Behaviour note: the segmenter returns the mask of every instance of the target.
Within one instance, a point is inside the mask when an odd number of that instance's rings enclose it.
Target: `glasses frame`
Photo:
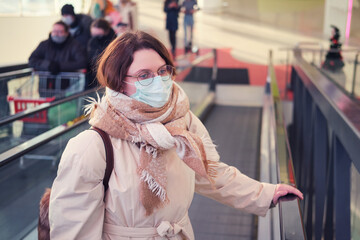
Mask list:
[[[144,69],[145,70],[141,70],[137,75],[124,75],[127,77],[131,77],[136,78],[140,85],[147,86],[148,86],[152,83],[155,76],[155,74],[154,72],[150,70]],[[144,79],[139,79],[139,77],[144,71],[149,72],[151,72],[151,76],[152,80],[147,84],[142,83],[142,80],[146,80]],[[165,67],[169,67],[170,70],[171,68],[171,73],[167,76],[169,76],[169,79],[163,80],[166,81],[172,78],[173,74],[174,76],[175,67],[167,64],[165,64],[158,68],[158,70],[156,72],[158,76],[163,76],[159,73],[160,69],[161,69]]]

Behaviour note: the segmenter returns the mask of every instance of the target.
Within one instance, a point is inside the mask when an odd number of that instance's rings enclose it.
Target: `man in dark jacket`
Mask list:
[[[60,21],[54,24],[51,32],[48,39],[41,42],[38,47],[34,50],[29,58],[29,66],[33,68],[38,71],[49,71],[54,74],[56,74],[62,71],[65,72],[69,72],[76,71],[80,69],[86,69],[87,63],[87,56],[86,49],[79,43],[72,38],[69,34],[67,25]]]
[[[82,69],[86,69],[87,65],[87,57],[86,48],[84,47],[70,36],[68,28],[66,24],[60,21],[54,24],[51,32],[48,39],[41,42],[38,47],[34,50],[29,58],[29,66],[33,68],[37,71],[48,71],[55,75],[61,72],[73,72]],[[68,81],[62,81],[62,84],[61,88],[63,89],[67,88],[69,84]],[[48,79],[47,85],[51,84]]]
[[[72,36],[84,46],[86,47],[88,42],[91,37],[90,30],[90,26],[92,22],[92,18],[90,16],[83,14],[75,14],[73,6],[69,4],[65,4],[62,8],[61,10],[61,14],[62,16],[61,20],[69,26],[69,31]]]

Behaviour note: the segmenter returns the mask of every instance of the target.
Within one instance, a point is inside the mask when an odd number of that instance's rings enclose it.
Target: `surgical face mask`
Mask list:
[[[151,84],[147,86],[143,86],[147,84],[146,83],[146,82],[151,81],[151,78],[143,80],[140,81],[142,82],[146,84],[141,85],[139,81],[135,82],[136,92],[132,95],[130,97],[137,100],[156,108],[161,107],[165,105],[169,99],[171,93],[173,82],[170,76],[155,76]]]
[[[61,19],[63,22],[69,26],[74,22],[74,19],[70,16],[63,16]]]
[[[51,35],[51,37],[52,41],[58,44],[60,44],[64,42],[65,42],[65,41],[67,37],[68,36],[55,36]]]

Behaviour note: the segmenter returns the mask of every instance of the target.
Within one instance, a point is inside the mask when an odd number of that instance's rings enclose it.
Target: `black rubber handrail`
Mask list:
[[[284,114],[276,77],[270,53],[269,72],[271,93],[273,106],[273,116],[272,127],[275,131],[276,157],[277,167],[278,183],[284,183],[296,187],[296,182],[291,151],[284,120]],[[304,224],[299,200],[287,201],[285,199],[279,199],[280,230],[281,239],[306,239]]]
[[[33,108],[25,110],[16,114],[9,116],[4,119],[0,119],[0,127],[4,125],[8,124],[14,121],[22,119],[28,116],[53,107],[63,103],[68,102],[81,97],[95,92],[103,89],[104,88],[100,88],[98,89],[91,89],[78,93],[72,95],[68,97],[53,101],[53,102],[44,103]]]
[[[29,76],[32,74],[32,69],[30,68],[26,68],[24,69],[11,71],[9,72],[0,73],[0,81],[4,81],[22,77]]]
[[[0,73],[4,73],[13,71],[25,69],[30,67],[29,66],[28,63],[17,63],[19,64],[6,65],[0,66]]]
[[[71,122],[64,124],[58,126],[25,142],[6,151],[0,154],[0,167],[3,166],[33,150],[40,146],[41,146],[57,137],[62,135],[71,130],[74,129],[87,122],[88,120],[87,118],[83,118],[76,122]]]

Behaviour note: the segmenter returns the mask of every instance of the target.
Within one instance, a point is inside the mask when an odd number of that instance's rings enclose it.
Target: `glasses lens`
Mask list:
[[[154,75],[153,74],[151,71],[143,71],[139,73],[137,77],[139,83],[144,86],[147,86],[151,84],[153,80]]]
[[[158,75],[162,76],[163,78],[163,80],[167,80],[170,79],[173,74],[173,67],[169,65],[166,65],[162,67],[158,70]]]

